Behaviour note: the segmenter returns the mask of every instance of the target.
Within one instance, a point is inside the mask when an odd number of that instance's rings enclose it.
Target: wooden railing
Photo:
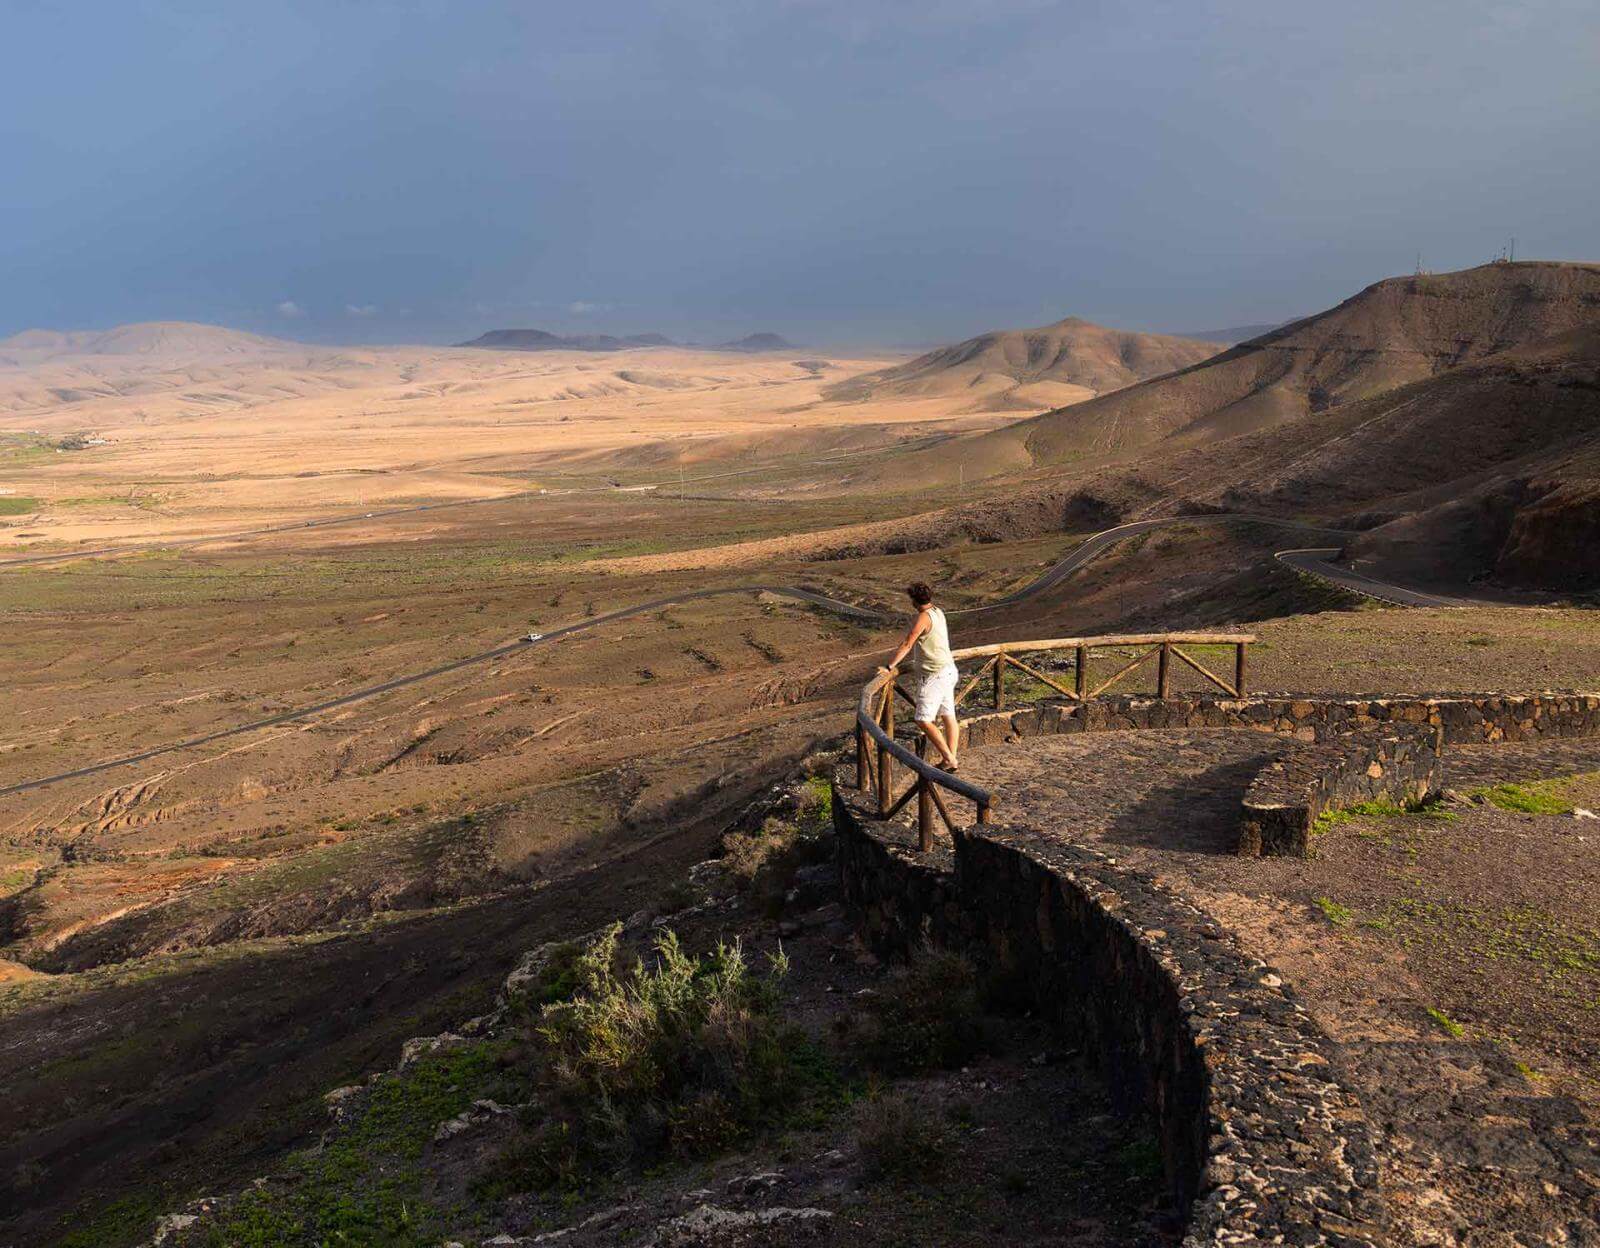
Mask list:
[[[933,848],[933,815],[935,810],[953,836],[955,826],[939,790],[943,788],[975,803],[977,823],[987,823],[992,802],[989,792],[927,762],[920,754],[925,743],[919,734],[916,753],[894,740],[896,696],[914,705],[912,697],[898,684],[897,671],[879,672],[863,690],[856,716],[856,788],[876,792],[879,819],[890,820],[915,796],[918,803],[919,850],[926,852]],[[893,795],[895,762],[910,768],[914,778],[910,786],[896,799]]]
[[[1247,648],[1256,638],[1240,634],[1166,633],[1006,642],[953,651],[955,661],[986,660],[967,680],[954,698],[958,708],[981,686],[987,684],[993,709],[1004,709],[1006,669],[1013,668],[1065,698],[1081,703],[1108,691],[1154,658],[1157,666],[1155,697],[1170,697],[1174,657],[1191,668],[1212,685],[1234,698],[1245,696]],[[884,821],[894,817],[915,797],[920,851],[932,849],[935,812],[953,836],[955,826],[940,789],[974,802],[977,823],[988,823],[995,797],[988,791],[928,762],[922,755],[926,744],[919,734],[914,752],[895,740],[895,698],[914,704],[913,696],[898,684],[898,671],[880,672],[864,687],[856,713],[856,786],[860,792],[875,791],[878,817]],[[1229,646],[1235,651],[1231,685],[1186,651],[1184,646]],[[1016,655],[1071,651],[1072,687]],[[1098,650],[1116,650],[1125,661],[1109,676],[1092,687],[1089,682],[1090,660]],[[913,782],[897,797],[894,793],[896,763],[910,770]]]

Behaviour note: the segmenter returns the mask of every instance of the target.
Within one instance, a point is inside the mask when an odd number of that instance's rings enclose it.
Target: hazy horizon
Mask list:
[[[1583,156],[1600,124],[1600,10],[1568,1],[1340,7],[1150,3],[1134,9],[1015,0],[984,6],[798,0],[746,10],[632,0],[596,13],[493,2],[325,6],[297,2],[218,13],[177,0],[55,9],[10,0],[2,102],[10,188],[0,202],[0,338],[28,328],[80,329],[151,320],[206,321],[309,342],[457,342],[505,326],[620,335],[653,331],[708,344],[768,329],[804,346],[877,345],[904,350],[1073,315],[1123,328],[1192,333],[1308,315],[1417,262],[1440,271],[1486,262],[1515,235],[1519,258],[1600,258],[1600,164]]]

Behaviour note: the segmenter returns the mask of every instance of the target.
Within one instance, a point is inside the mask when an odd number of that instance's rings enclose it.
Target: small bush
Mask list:
[[[619,923],[611,926],[599,941],[587,946],[579,941],[564,941],[545,946],[541,951],[543,957],[531,982],[522,995],[523,1004],[536,1010],[553,1003],[569,1000],[581,989],[594,981],[598,973],[592,962],[601,950],[613,960],[607,972],[613,976],[623,973],[626,959],[618,943],[623,925]]]
[[[970,961],[948,950],[924,950],[909,966],[892,974],[881,992],[868,1000],[869,1013],[862,1029],[861,1050],[870,1064],[888,1073],[908,1073],[958,1066],[978,1052],[983,1038],[980,997],[976,976]]]
[[[700,899],[700,893],[688,879],[678,878],[668,883],[658,897],[654,908],[658,915],[671,915],[676,914],[696,904]]]
[[[858,1139],[865,1177],[869,1179],[924,1180],[937,1175],[943,1169],[949,1150],[949,1139],[946,1129],[924,1105],[905,1096],[895,1094],[878,1097],[865,1103],[860,1113]]]
[[[801,790],[797,824],[804,834],[816,837],[832,830],[832,788],[826,776],[812,776],[806,780]]]
[[[1140,1136],[1128,1141],[1117,1150],[1115,1157],[1118,1167],[1131,1179],[1147,1183],[1161,1179],[1166,1171],[1159,1142],[1154,1137]]]
[[[833,853],[830,785],[822,778],[812,778],[802,787],[794,820],[767,818],[755,832],[733,832],[723,836],[723,863],[733,879],[771,915],[778,914],[798,868],[824,861]]]
[[[539,1104],[546,1116],[512,1161],[537,1187],[581,1187],[583,1176],[665,1155],[706,1156],[726,1148],[782,1107],[795,1086],[788,1040],[776,1012],[776,984],[788,967],[780,955],[765,976],[751,971],[738,944],[720,946],[701,958],[686,954],[670,930],[657,940],[655,964],[618,972],[618,929],[613,927],[571,964],[577,986],[570,999],[545,1005],[536,1023]]]

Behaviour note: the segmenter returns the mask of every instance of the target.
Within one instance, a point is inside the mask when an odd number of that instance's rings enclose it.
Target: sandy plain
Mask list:
[[[247,351],[94,355],[21,349],[0,350],[0,497],[14,503],[0,519],[0,549],[65,549],[75,545],[186,538],[327,515],[336,509],[379,509],[607,484],[740,484],[907,439],[1004,423],[1008,416],[963,414],[960,396],[911,397],[853,403],[824,401],[823,387],[896,362],[890,357],[833,359],[803,353],[763,355],[658,348],[612,353],[520,353],[438,348],[320,349],[282,344]]]

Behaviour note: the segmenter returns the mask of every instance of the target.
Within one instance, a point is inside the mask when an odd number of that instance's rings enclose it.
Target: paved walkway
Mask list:
[[[1118,731],[1032,737],[1019,743],[973,750],[963,760],[962,775],[995,793],[994,819],[1007,823],[1025,823],[1106,853],[1129,865],[1151,864],[1168,855],[1232,855],[1236,846],[1241,801],[1248,785],[1261,768],[1296,747],[1290,740],[1252,729]]]

